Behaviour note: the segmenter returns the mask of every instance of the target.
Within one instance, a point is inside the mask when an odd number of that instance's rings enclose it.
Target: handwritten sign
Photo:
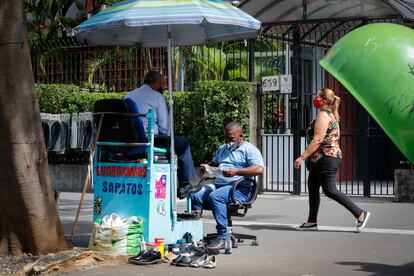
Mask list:
[[[292,93],[292,75],[288,74],[289,75],[281,75],[280,78],[280,92],[283,94],[287,94]]]

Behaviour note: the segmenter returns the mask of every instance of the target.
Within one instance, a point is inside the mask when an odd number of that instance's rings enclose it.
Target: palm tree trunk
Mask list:
[[[41,125],[38,101],[35,95],[27,35],[26,22],[23,5],[23,0],[3,0],[0,6],[0,255],[20,255],[25,252],[36,254],[42,254],[63,250],[68,248],[62,229],[53,195],[53,191],[49,176],[49,170]]]

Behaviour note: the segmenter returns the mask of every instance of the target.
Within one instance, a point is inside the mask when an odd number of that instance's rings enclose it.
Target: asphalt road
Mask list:
[[[307,218],[307,196],[298,197],[282,194],[261,194],[246,217],[235,220],[234,232],[257,235],[260,243],[259,247],[242,244],[229,255],[217,255],[217,268],[212,270],[191,268],[180,268],[163,264],[142,267],[129,264],[71,272],[65,275],[192,275],[196,273],[202,275],[294,275],[306,276],[329,275],[373,275],[377,276],[390,275],[414,275],[414,204],[393,203],[391,199],[375,199],[353,198],[362,208],[373,212],[365,233],[355,234],[355,221],[351,214],[340,205],[326,198],[322,199],[319,218],[320,232],[297,232],[292,227],[302,222]],[[87,246],[92,228],[92,194],[87,194],[74,242],[74,246]],[[66,234],[70,232],[80,197],[79,193],[62,193],[59,205],[61,218]],[[210,212],[205,215],[205,233],[214,232],[214,221]]]

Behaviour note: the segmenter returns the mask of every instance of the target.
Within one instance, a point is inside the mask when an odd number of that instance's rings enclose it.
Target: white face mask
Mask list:
[[[239,145],[238,140],[234,141],[227,142],[227,146],[229,150],[233,150],[237,148]]]

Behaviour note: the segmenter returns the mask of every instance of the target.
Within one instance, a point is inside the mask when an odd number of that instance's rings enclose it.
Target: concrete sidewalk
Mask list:
[[[292,227],[307,219],[307,196],[297,197],[285,194],[265,194],[259,196],[245,218],[235,219],[234,232],[257,235],[260,243],[258,247],[247,244],[240,244],[238,249],[234,249],[232,255],[217,255],[217,268],[212,270],[174,267],[164,264],[143,267],[127,264],[73,272],[66,275],[191,275],[195,274],[226,275],[338,275],[414,275],[414,204],[393,203],[391,199],[361,198],[352,198],[362,208],[373,212],[365,233],[355,234],[355,220],[347,210],[335,202],[323,197],[321,203],[319,219],[320,232],[297,232]],[[74,242],[75,246],[87,246],[92,228],[92,194],[87,194]],[[60,214],[65,233],[70,234],[72,225],[80,197],[79,193],[62,193],[59,205]],[[214,220],[209,211],[205,216],[205,233],[215,232]]]

